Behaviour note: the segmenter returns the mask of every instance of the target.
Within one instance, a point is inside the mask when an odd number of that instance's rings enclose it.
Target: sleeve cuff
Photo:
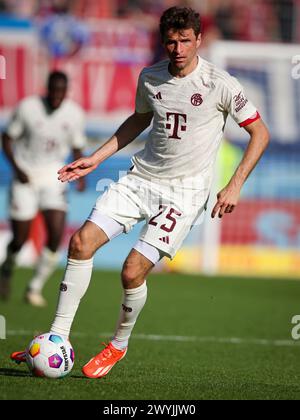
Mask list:
[[[258,111],[254,114],[254,115],[244,121],[240,123],[239,124],[240,127],[245,127],[250,124],[261,118],[261,117]]]

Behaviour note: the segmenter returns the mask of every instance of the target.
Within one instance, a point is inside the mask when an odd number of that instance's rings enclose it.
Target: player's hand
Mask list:
[[[217,202],[214,207],[212,211],[211,216],[213,218],[218,214],[219,218],[222,218],[225,213],[232,213],[234,210],[238,202],[240,194],[240,190],[239,188],[228,185],[222,190],[217,194]]]
[[[85,176],[90,173],[97,168],[98,164],[93,156],[81,158],[65,166],[58,171],[59,176],[58,179],[62,182],[69,182],[78,180],[80,178]]]
[[[22,169],[17,168],[15,171],[16,176],[17,180],[23,184],[29,183],[29,178],[26,173],[21,170]]]

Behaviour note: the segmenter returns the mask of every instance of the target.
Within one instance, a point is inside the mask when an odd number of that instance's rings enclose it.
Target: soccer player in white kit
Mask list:
[[[160,23],[160,31],[168,59],[143,70],[140,75],[137,89],[135,113],[128,118],[107,143],[90,156],[63,167],[59,172],[59,179],[63,182],[76,180],[96,169],[98,165],[131,142],[153,122],[153,126],[144,149],[133,157],[133,168],[98,200],[88,219],[77,233],[71,239],[67,266],[61,289],[56,315],[50,331],[68,337],[77,308],[89,285],[92,272],[94,252],[120,233],[127,232],[139,221],[145,222],[140,238],[125,261],[121,275],[124,294],[119,317],[114,336],[109,344],[83,367],[83,375],[92,378],[104,377],[117,362],[125,356],[131,332],[147,298],[146,278],[156,263],[164,256],[173,258],[195,222],[203,214],[211,186],[213,168],[228,114],[250,134],[250,140],[241,162],[228,184],[217,196],[217,201],[212,212],[212,217],[219,216],[232,212],[237,204],[242,186],[266,148],[269,140],[269,134],[256,109],[246,97],[239,82],[227,73],[201,58],[197,53],[201,40],[199,15],[190,8],[173,7],[163,13]],[[12,358],[19,361],[24,357],[21,352],[14,354]]]
[[[3,149],[13,168],[14,176],[10,193],[10,217],[13,237],[7,248],[7,256],[1,268],[0,279],[0,297],[8,300],[12,274],[16,256],[28,238],[31,222],[40,210],[44,217],[47,234],[47,242],[38,261],[35,274],[28,286],[25,296],[26,301],[36,306],[43,306],[47,303],[41,293],[44,285],[56,267],[59,257],[58,249],[63,235],[67,207],[66,196],[66,186],[57,180],[57,171],[63,164],[72,150],[75,160],[82,156],[81,150],[85,146],[84,123],[84,113],[80,106],[71,100],[65,98],[67,92],[68,82],[67,77],[64,73],[56,71],[50,74],[48,80],[48,91],[46,97],[34,96],[26,98],[19,103],[13,115],[3,136]],[[85,183],[81,181],[78,185],[78,189],[82,191]]]

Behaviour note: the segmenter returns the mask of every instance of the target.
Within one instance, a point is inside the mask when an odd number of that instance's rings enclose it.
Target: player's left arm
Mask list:
[[[229,182],[217,195],[217,202],[212,210],[211,217],[214,218],[217,214],[221,219],[225,213],[232,213],[238,203],[242,187],[263,154],[269,143],[269,131],[261,118],[243,128],[250,134],[250,140],[239,165]]]

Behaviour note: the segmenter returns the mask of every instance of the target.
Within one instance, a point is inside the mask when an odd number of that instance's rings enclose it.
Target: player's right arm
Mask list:
[[[21,183],[28,183],[29,179],[25,172],[19,168],[14,157],[13,149],[12,145],[13,141],[11,137],[5,132],[2,136],[2,146],[3,150],[13,169],[16,177]]]
[[[135,112],[121,125],[117,131],[107,142],[94,152],[91,156],[79,159],[70,164],[66,165],[58,172],[59,176],[58,179],[62,182],[67,182],[74,181],[88,174],[97,168],[100,164],[120,150],[127,146],[129,144],[145,130],[151,123],[153,116],[152,112],[141,113]]]
[[[26,104],[26,100],[23,100],[14,111],[12,115],[5,131],[2,137],[2,146],[3,150],[13,169],[16,177],[21,183],[29,183],[29,178],[19,166],[16,161],[14,156],[13,143],[15,140],[19,140],[23,135],[25,131],[25,124],[23,116],[24,112],[24,107]]]

